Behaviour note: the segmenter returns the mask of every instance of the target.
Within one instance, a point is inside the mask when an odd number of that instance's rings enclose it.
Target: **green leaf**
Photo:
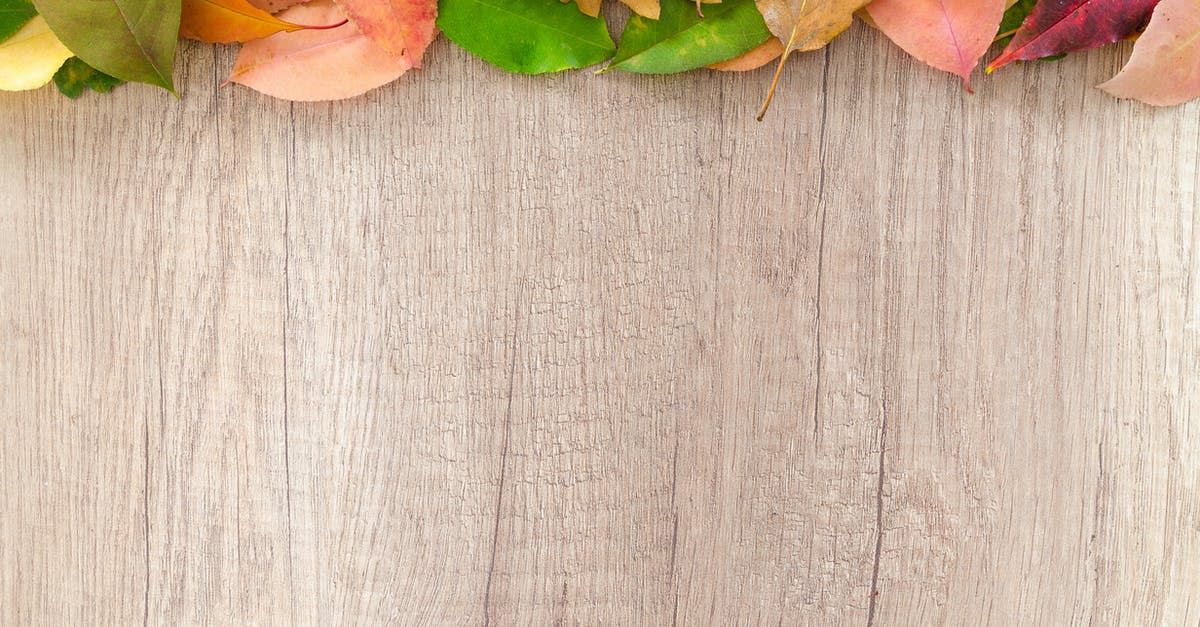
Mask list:
[[[12,36],[34,17],[38,14],[33,5],[27,0],[0,0],[0,41],[7,40]]]
[[[33,0],[34,4],[56,35],[72,52],[89,65],[109,75],[125,81],[146,83],[166,88],[174,93],[172,74],[181,13],[181,0]]]
[[[695,2],[687,0],[661,0],[660,20],[652,20],[636,15],[632,16],[626,26],[615,58],[605,70],[618,69],[631,72],[661,74],[683,72],[734,58],[765,42],[772,36],[753,0],[724,0],[721,4],[707,5],[703,19],[697,14]]]
[[[65,62],[53,77],[54,83],[61,93],[72,99],[78,98],[85,90],[90,89],[98,93],[107,93],[117,86],[123,83],[121,80],[100,72],[77,57],[73,57]]]
[[[603,20],[582,14],[574,4],[564,4],[556,0],[440,0],[437,24],[450,40],[475,55],[502,69],[523,74],[538,74],[591,66],[611,58],[616,47]]]

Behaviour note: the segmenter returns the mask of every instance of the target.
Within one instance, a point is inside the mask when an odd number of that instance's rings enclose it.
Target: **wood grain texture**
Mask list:
[[[1119,68],[1119,50],[998,72],[967,97],[955,80],[910,61],[874,32],[859,27],[827,49],[795,60],[766,123],[752,120],[770,71],[741,75],[511,77],[439,42],[425,71],[363,98],[340,104],[291,105],[216,84],[233,61],[229,50],[186,45],[179,69],[183,100],[139,86],[71,103],[48,91],[0,96],[0,502],[0,624],[538,624],[1197,625],[1200,603],[1200,105],[1155,111],[1089,90]]]

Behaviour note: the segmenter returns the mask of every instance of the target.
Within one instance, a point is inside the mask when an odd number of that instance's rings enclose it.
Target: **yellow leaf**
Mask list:
[[[36,16],[10,38],[0,43],[0,90],[17,91],[36,89],[49,83],[62,64],[73,55],[53,34],[42,17]]]

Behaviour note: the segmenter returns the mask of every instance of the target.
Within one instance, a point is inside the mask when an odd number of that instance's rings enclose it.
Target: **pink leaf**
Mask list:
[[[413,66],[407,59],[398,60],[361,33],[352,22],[334,29],[285,32],[244,44],[239,54],[229,81],[245,85],[265,94],[283,99],[301,101],[318,101],[350,98],[394,81]],[[280,19],[295,23],[330,24],[346,19],[343,11],[331,0],[318,0],[307,4],[295,6],[279,14]]]
[[[1155,106],[1172,106],[1200,97],[1200,3],[1195,0],[1162,0],[1157,7],[1147,28],[1138,40],[1128,63],[1120,73],[1099,87],[1117,97],[1137,99]]]
[[[420,67],[421,59],[426,49],[436,36],[437,0],[338,0],[350,18],[364,34],[396,59],[410,59],[414,67]]]
[[[868,13],[880,29],[900,47],[918,59],[934,67],[961,76],[969,91],[971,74],[993,41],[1006,9],[1006,0],[876,0],[867,7]]]

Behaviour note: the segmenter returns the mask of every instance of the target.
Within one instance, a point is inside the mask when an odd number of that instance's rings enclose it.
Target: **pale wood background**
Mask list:
[[[4,625],[165,624],[1197,625],[1200,601],[1200,105],[1157,111],[1089,89],[1119,68],[1125,48],[1003,71],[966,96],[954,80],[908,60],[877,34],[859,27],[827,51],[796,59],[767,122],[752,119],[771,70],[745,75],[509,77],[440,42],[423,73],[348,104],[288,105],[239,88],[217,89],[233,51],[186,45],[179,69],[183,100],[140,86],[71,103],[51,91],[0,95],[0,622]]]

